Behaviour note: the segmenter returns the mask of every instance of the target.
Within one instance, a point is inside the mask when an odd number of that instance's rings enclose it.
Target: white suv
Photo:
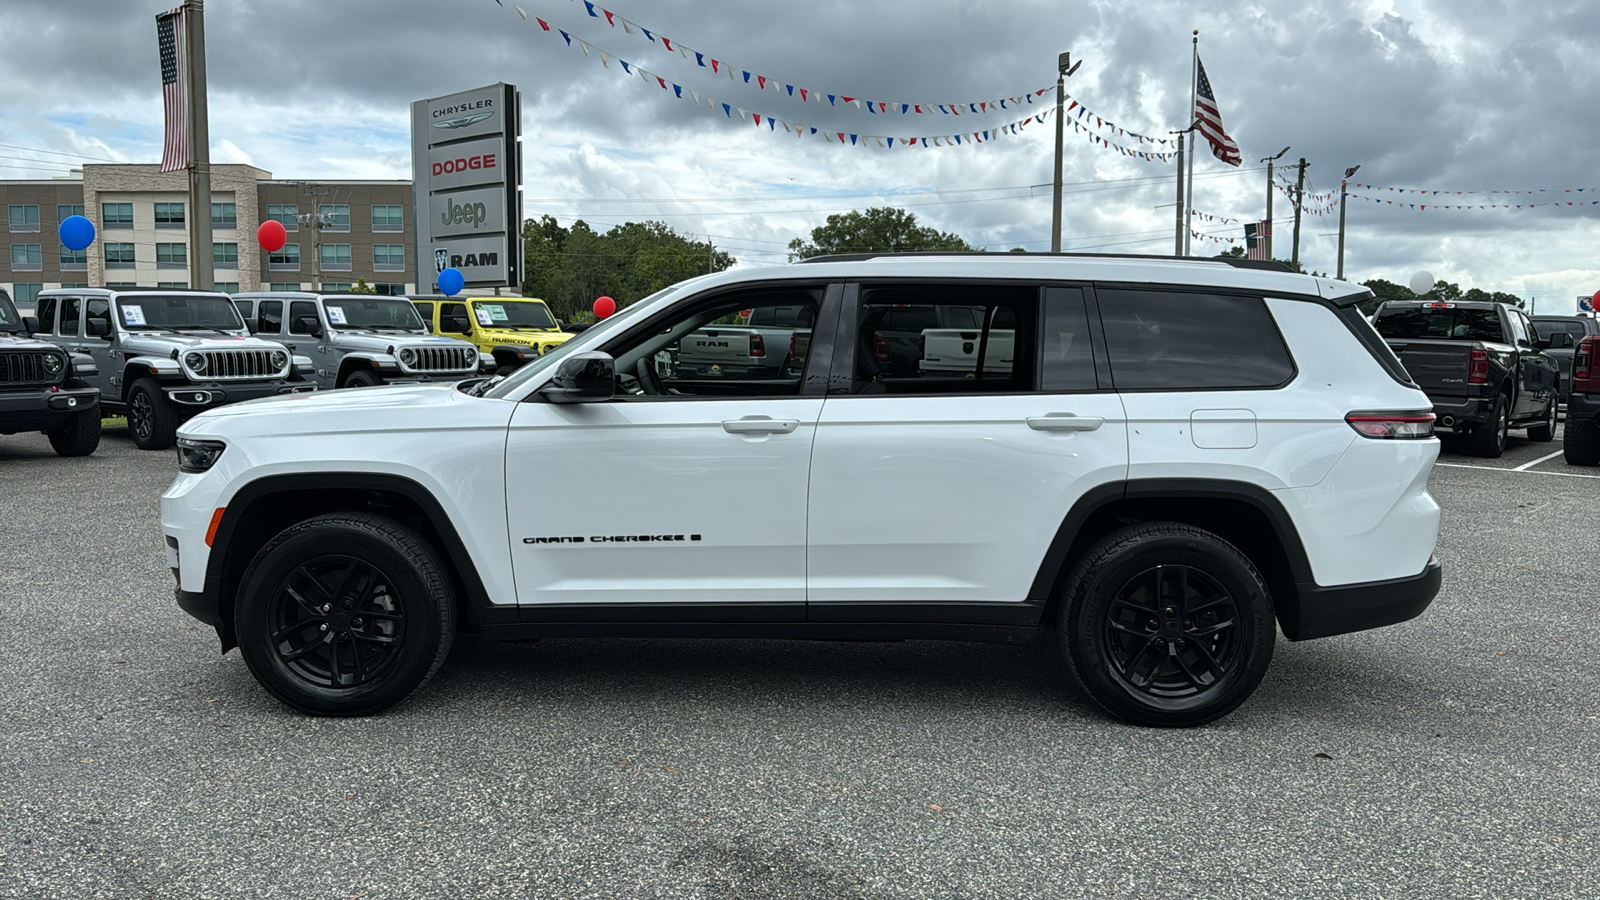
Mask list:
[[[181,607],[214,627],[273,695],[308,714],[373,714],[406,698],[440,666],[458,629],[505,639],[573,636],[1029,640],[1052,629],[1089,694],[1114,715],[1141,725],[1188,726],[1219,718],[1247,699],[1267,670],[1278,626],[1293,641],[1389,625],[1420,615],[1441,585],[1434,551],[1440,512],[1425,486],[1438,449],[1429,402],[1354,306],[1368,290],[1241,260],[944,254],[838,258],[694,278],[640,301],[508,377],[480,382],[300,396],[228,406],[194,417],[180,431],[180,473],[162,499],[162,523]],[[814,331],[801,370],[745,379],[663,373],[654,360],[709,323],[776,304],[813,308]],[[969,372],[883,364],[872,325],[888,310],[928,306],[980,309]],[[1002,327],[1014,350],[1009,359],[985,350]]]

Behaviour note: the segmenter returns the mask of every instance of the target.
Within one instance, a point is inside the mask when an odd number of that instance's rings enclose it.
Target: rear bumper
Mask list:
[[[1600,394],[1588,393],[1574,393],[1569,396],[1567,402],[1567,421],[1570,427],[1571,423],[1587,420],[1600,424]]]
[[[1279,604],[1277,612],[1284,635],[1291,641],[1308,640],[1382,627],[1410,620],[1420,615],[1439,593],[1443,570],[1436,560],[1430,562],[1419,575],[1393,580],[1327,587],[1311,584],[1299,584],[1296,598],[1292,602]]]
[[[45,386],[0,392],[0,433],[11,433],[52,430],[66,421],[73,414],[94,408],[99,404],[100,394],[98,388],[56,388]]]
[[[1466,398],[1454,397],[1430,398],[1440,428],[1450,428],[1458,425],[1481,426],[1491,424],[1493,417],[1494,397],[1484,398]]]

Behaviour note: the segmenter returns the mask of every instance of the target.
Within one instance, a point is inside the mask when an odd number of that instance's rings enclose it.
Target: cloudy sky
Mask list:
[[[1307,159],[1307,193],[1336,193],[1344,168],[1361,165],[1349,205],[1346,277],[1406,282],[1419,269],[1460,284],[1530,296],[1551,313],[1600,288],[1599,121],[1600,4],[1589,0],[1293,0],[1147,0],[778,2],[596,0],[600,6],[678,44],[797,89],[905,103],[985,102],[1052,85],[1059,51],[1083,63],[1066,88],[1098,117],[1130,132],[1160,137],[1183,124],[1188,110],[1191,30],[1245,165],[1228,168],[1201,146],[1194,187],[1198,255],[1224,251],[1244,220],[1263,217],[1267,179],[1261,159],[1291,145],[1283,163]],[[651,218],[714,242],[746,264],[783,263],[790,238],[807,235],[831,213],[881,205],[905,206],[922,222],[992,249],[1050,249],[1053,121],[980,145],[900,148],[904,138],[997,128],[1022,117],[1009,108],[988,114],[870,115],[852,105],[829,106],[721,76],[587,11],[580,0],[212,0],[206,5],[213,161],[254,163],[281,178],[409,178],[408,102],[502,80],[523,90],[526,213],[599,227]],[[133,0],[6,0],[0,11],[0,177],[38,179],[93,160],[153,162],[160,158],[161,108],[153,15],[164,5]],[[1175,167],[1106,150],[1067,128],[1063,249],[1168,254],[1173,251]],[[751,113],[834,132],[897,136],[895,149],[844,146],[732,119],[624,72],[617,59]],[[1337,216],[1305,216],[1301,233],[1301,262],[1329,274],[1335,269]],[[609,67],[537,26],[535,15],[612,56]],[[1275,254],[1289,255],[1291,211],[1279,193]],[[1099,126],[1095,133],[1129,147],[1140,143]],[[1388,191],[1389,187],[1448,192],[1426,196]]]

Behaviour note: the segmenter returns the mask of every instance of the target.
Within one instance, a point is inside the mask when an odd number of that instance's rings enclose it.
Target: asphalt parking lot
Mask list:
[[[174,472],[173,454],[136,451],[122,429],[110,429],[94,457],[58,460],[40,435],[0,438],[0,897],[819,897],[1237,897],[1287,894],[1362,897],[1594,897],[1600,880],[1600,630],[1596,515],[1600,470],[1566,467],[1553,445],[1514,440],[1504,459],[1484,461],[1448,444],[1431,485],[1443,508],[1443,594],[1422,618],[1390,629],[1298,644],[1282,641],[1259,693],[1222,723],[1188,732],[1135,729],[1108,719],[1077,689],[1051,646],[562,640],[505,646],[462,635],[440,675],[412,701],[371,720],[318,720],[291,713],[254,684],[237,652],[219,657],[215,635],[176,608],[157,524],[157,497]]]

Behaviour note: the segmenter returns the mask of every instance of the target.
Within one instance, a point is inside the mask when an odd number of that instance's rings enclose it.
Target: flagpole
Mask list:
[[[1184,136],[1188,129],[1177,132],[1177,192],[1175,234],[1175,249],[1174,256],[1180,257],[1184,255],[1184,238],[1186,233],[1185,192],[1184,162],[1185,158],[1184,143]]]
[[[189,138],[190,142],[189,201],[190,287],[211,291],[215,285],[212,244],[213,240],[211,206],[206,70],[203,16],[204,0],[185,0],[186,16],[186,51],[189,63]]]
[[[1192,43],[1191,81],[1190,128],[1188,142],[1188,170],[1186,180],[1186,192],[1179,198],[1183,209],[1183,220],[1182,251],[1179,255],[1187,256],[1190,252],[1190,211],[1192,204],[1193,165],[1195,153],[1195,138],[1193,126],[1197,104],[1198,52],[1198,29],[1194,29]]]

